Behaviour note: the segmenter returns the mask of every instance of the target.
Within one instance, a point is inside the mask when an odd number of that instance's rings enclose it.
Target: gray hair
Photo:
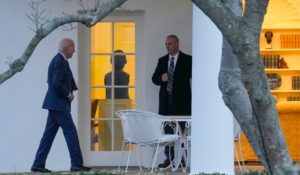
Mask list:
[[[59,44],[58,49],[60,52],[64,52],[64,51],[68,46],[69,48],[70,43],[74,43],[75,42],[71,39],[69,38],[65,38],[61,40]]]
[[[177,43],[179,43],[179,38],[174,34],[170,34],[172,35],[168,35],[167,38],[174,38]]]

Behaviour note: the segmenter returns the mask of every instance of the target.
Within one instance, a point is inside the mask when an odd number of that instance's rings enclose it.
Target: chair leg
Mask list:
[[[140,148],[139,150],[140,146],[138,144],[137,147],[137,155],[136,153],[138,163],[139,165],[140,171],[143,171],[141,166],[139,154]]]
[[[170,161],[170,165],[164,168],[160,168],[161,171],[165,170],[175,165],[175,158],[178,157],[175,153],[176,153],[175,148],[174,149],[174,156],[172,160],[171,154],[172,146],[168,146],[169,148],[169,157],[167,157]],[[163,146],[163,149],[165,149],[165,147],[169,144],[167,144]],[[160,150],[159,151],[160,153]]]
[[[131,143],[129,143],[129,150],[127,162],[125,172],[128,172],[128,165],[130,160],[131,150]]]
[[[172,171],[174,171],[178,169],[180,166],[184,172],[184,170],[181,162],[184,157],[185,152],[186,154],[185,150],[186,152],[185,147],[186,146],[181,144],[183,144],[182,140],[180,140],[175,142],[174,143],[174,150],[176,154],[174,154],[174,158],[173,162]],[[184,147],[182,147],[183,145]]]
[[[190,161],[190,142],[188,141],[186,141],[185,145],[186,143],[185,147],[186,145],[186,149],[184,150],[186,150],[186,154],[185,167],[183,167],[183,172],[186,172],[188,166]]]
[[[151,173],[153,173],[153,169],[155,164],[158,152],[159,147],[159,143],[158,141],[156,148],[155,153],[152,164],[151,169]]]
[[[155,151],[155,147],[153,146],[149,146],[151,150],[150,149],[152,156],[151,155],[150,165],[148,169],[150,171],[152,167],[152,162],[154,161]]]
[[[247,170],[246,169],[244,158],[242,153],[242,149],[240,139],[238,143],[239,145],[239,153],[241,158],[242,164],[243,172]]]
[[[118,171],[120,171],[121,162],[122,160],[123,154],[125,143],[125,141],[123,141],[121,153],[119,161]]]
[[[243,170],[240,164],[239,156],[237,150],[235,146],[234,149],[235,153],[234,153],[237,160],[240,171],[241,172],[243,172]]]

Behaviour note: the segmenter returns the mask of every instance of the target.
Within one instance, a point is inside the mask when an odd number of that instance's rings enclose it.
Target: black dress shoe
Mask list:
[[[159,168],[165,168],[171,165],[169,164],[171,163],[169,159],[166,159],[164,162],[158,165]]]
[[[51,173],[52,172],[48,169],[41,167],[32,167],[31,170],[33,172],[47,173]]]
[[[74,166],[69,169],[72,171],[89,171],[92,169],[90,167],[86,167],[86,166],[81,165],[79,166]]]

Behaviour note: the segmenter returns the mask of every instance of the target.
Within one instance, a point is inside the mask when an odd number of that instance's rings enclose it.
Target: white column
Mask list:
[[[221,58],[222,36],[220,32],[213,23],[198,7],[194,5],[193,10],[193,58],[192,93],[192,137],[191,160],[191,174],[194,174],[202,172],[207,173],[211,173],[216,172],[228,174],[234,174],[233,129],[233,123],[232,114],[223,102],[222,95],[218,87],[218,77],[220,66]]]

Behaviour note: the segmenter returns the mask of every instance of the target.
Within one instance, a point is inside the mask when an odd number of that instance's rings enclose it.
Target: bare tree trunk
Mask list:
[[[229,108],[240,125],[246,136],[250,144],[268,172],[269,171],[269,167],[265,153],[261,134],[260,130],[255,113],[253,111],[252,105],[246,90],[244,86],[241,81],[241,71],[239,67],[238,62],[235,55],[233,54],[232,49],[225,38],[223,38],[222,57],[221,62],[221,66],[219,76],[219,87],[223,95],[224,102]],[[230,0],[224,0],[224,5],[228,8],[237,16],[242,16],[242,4],[241,0],[234,1]]]
[[[263,141],[266,156],[270,170],[270,174],[274,174],[281,169],[290,169],[292,166],[292,161],[287,149],[286,142],[282,130],[280,126],[274,98],[273,97],[268,86],[266,75],[264,70],[264,66],[260,57],[259,44],[259,39],[264,16],[268,5],[269,0],[258,0],[254,1],[247,1],[244,17],[244,21],[242,29],[236,35],[241,36],[240,41],[230,41],[234,54],[237,56],[241,70],[242,80],[250,97],[251,103],[257,118]],[[249,30],[244,31],[245,27]]]
[[[229,108],[240,125],[246,136],[250,144],[266,169],[269,172],[269,167],[265,153],[261,134],[255,114],[253,112],[252,105],[246,90],[241,81],[240,69],[238,67],[237,61],[231,59],[235,59],[235,55],[232,52],[230,45],[229,45],[224,38],[223,45],[223,51],[221,63],[221,68],[219,76],[219,87],[223,95],[224,102]]]
[[[292,161],[288,153],[286,144],[278,119],[278,115],[276,110],[275,103],[267,83],[267,79],[264,71],[264,67],[260,58],[259,47],[259,39],[262,23],[269,0],[255,0],[247,1],[245,8],[245,12],[243,17],[236,15],[219,0],[192,0],[216,25],[228,42],[231,47],[233,52],[237,59],[238,65],[241,71],[241,78],[236,68],[231,72],[225,69],[221,70],[220,80],[229,77],[234,84],[230,85],[221,80],[220,86],[226,97],[224,98],[226,103],[233,112],[244,131],[255,151],[268,172],[274,174],[281,169],[292,168]],[[249,99],[244,95],[245,92],[242,86],[244,86],[248,93]],[[239,97],[240,101],[232,99],[234,96]],[[244,107],[248,109],[240,110]],[[256,116],[257,120],[253,117]],[[240,79],[242,83],[239,82]]]
[[[104,3],[100,4],[96,7],[96,10],[92,12],[88,11],[87,12],[83,14],[71,15],[58,18],[55,18],[49,22],[46,26],[42,26],[38,28],[35,35],[31,40],[21,57],[15,60],[9,65],[9,69],[3,73],[0,74],[0,84],[1,84],[13,76],[18,72],[21,72],[30,58],[33,52],[40,42],[41,41],[52,32],[59,27],[64,25],[67,24],[75,22],[79,22],[87,26],[88,27],[90,27],[94,25],[101,20],[116,8],[123,4],[123,3],[127,1],[128,0],[109,0]]]

